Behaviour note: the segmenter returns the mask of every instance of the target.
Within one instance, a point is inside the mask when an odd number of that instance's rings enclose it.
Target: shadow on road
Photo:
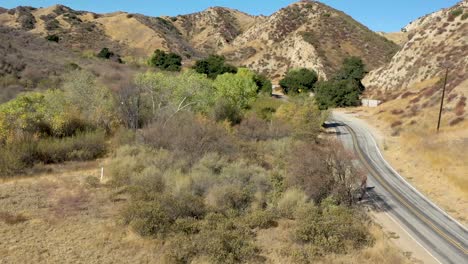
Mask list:
[[[367,187],[366,194],[365,194],[363,199],[359,202],[359,204],[375,212],[386,212],[391,210],[392,209],[384,200],[384,199],[375,192],[374,187]]]
[[[344,135],[349,133],[346,132],[341,132],[340,129],[336,129],[339,127],[344,127],[344,124],[340,122],[332,121],[328,121],[324,123],[323,126],[326,130],[326,134],[331,134],[339,136],[340,135]]]

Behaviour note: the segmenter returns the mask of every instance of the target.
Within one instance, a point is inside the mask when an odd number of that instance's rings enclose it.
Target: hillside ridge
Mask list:
[[[19,7],[0,12],[0,23],[4,26],[43,37],[53,34],[60,37],[60,45],[70,49],[82,52],[97,52],[105,46],[124,57],[137,58],[146,58],[156,49],[175,52],[183,56],[189,66],[193,60],[212,54],[225,55],[229,61],[239,66],[247,66],[276,80],[283,76],[288,69],[298,67],[312,68],[318,72],[321,78],[325,79],[338,69],[345,57],[354,56],[361,56],[371,70],[386,63],[399,48],[396,44],[375,33],[342,12],[316,1],[301,1],[287,6],[269,16],[253,15],[234,9],[215,6],[202,11],[186,15],[154,17],[123,12],[100,14],[84,11],[76,11],[60,4],[45,8]]]

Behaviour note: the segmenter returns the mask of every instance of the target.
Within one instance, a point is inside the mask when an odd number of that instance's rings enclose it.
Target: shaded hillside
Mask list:
[[[468,2],[464,1],[451,8],[442,10],[422,18],[410,24],[407,28],[409,40],[387,65],[371,72],[364,81],[370,95],[383,100],[397,100],[401,108],[402,114],[410,122],[410,117],[424,115],[429,112],[434,112],[439,105],[445,72],[445,68],[449,67],[447,87],[447,99],[445,111],[450,125],[456,125],[466,119],[466,98],[468,94],[468,41],[466,37],[468,33]]]
[[[21,30],[44,37],[53,34],[60,37],[60,46],[77,51],[97,52],[104,46],[125,57],[146,58],[156,49],[169,50],[182,55],[189,64],[191,60],[213,53],[224,54],[232,63],[248,66],[275,79],[280,78],[290,67],[305,67],[314,68],[323,79],[336,71],[345,57],[352,56],[361,56],[371,70],[387,62],[398,49],[398,45],[371,31],[345,14],[318,2],[303,1],[289,6],[268,17],[260,16],[252,16],[233,9],[214,7],[198,13],[173,17],[151,17],[121,12],[102,15],[83,11],[76,11],[61,5],[37,9],[29,7],[19,7],[0,13],[0,23],[5,26]]]

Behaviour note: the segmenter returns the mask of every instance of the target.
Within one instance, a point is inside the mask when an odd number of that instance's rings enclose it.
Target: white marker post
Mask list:
[[[104,167],[101,167],[101,173],[100,180],[102,184],[104,173]]]

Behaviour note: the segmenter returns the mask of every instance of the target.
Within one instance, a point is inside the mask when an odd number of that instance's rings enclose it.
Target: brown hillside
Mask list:
[[[385,100],[397,99],[404,109],[408,122],[412,122],[410,117],[416,117],[429,111],[433,112],[439,105],[442,87],[445,71],[445,67],[449,67],[449,76],[447,84],[447,96],[446,113],[450,125],[454,126],[462,122],[467,116],[464,103],[468,94],[468,41],[466,37],[468,33],[468,2],[464,1],[449,9],[442,10],[422,18],[408,26],[409,40],[403,47],[392,59],[390,63],[370,73],[364,81],[369,95]]]
[[[410,39],[387,65],[371,72],[364,80],[368,96],[386,101],[376,109],[362,109],[372,125],[378,126],[386,135],[384,146],[387,159],[419,189],[461,221],[466,223],[468,216],[468,187],[466,153],[468,146],[468,115],[467,111],[468,83],[468,1],[463,1],[453,7],[425,16],[410,24],[406,28]],[[449,70],[440,133],[436,132],[443,82],[447,65]]]
[[[281,77],[289,67],[310,67],[318,71],[321,77],[325,78],[335,71],[341,64],[344,58],[350,56],[361,56],[371,70],[387,62],[397,50],[398,46],[368,29],[345,14],[318,2],[301,1],[282,9],[251,28],[235,40],[230,48],[224,50],[224,54],[241,64],[247,65],[260,72],[265,73],[275,78]]]
[[[156,49],[169,50],[180,54],[189,61],[213,53],[223,54],[232,62],[238,65],[245,65],[276,79],[283,75],[290,67],[305,67],[314,68],[324,80],[339,67],[343,59],[348,56],[361,56],[370,70],[385,64],[397,50],[399,46],[368,29],[343,13],[317,2],[302,1],[282,9],[269,17],[249,15],[233,9],[214,7],[201,12],[173,17],[151,17],[121,12],[102,15],[83,11],[76,11],[64,6],[58,5],[46,8],[17,7],[0,14],[0,23],[5,26],[38,35],[42,37],[53,34],[57,35],[61,38],[60,45],[66,48],[78,51],[97,52],[105,46],[122,56],[130,56],[138,58],[146,58]]]

